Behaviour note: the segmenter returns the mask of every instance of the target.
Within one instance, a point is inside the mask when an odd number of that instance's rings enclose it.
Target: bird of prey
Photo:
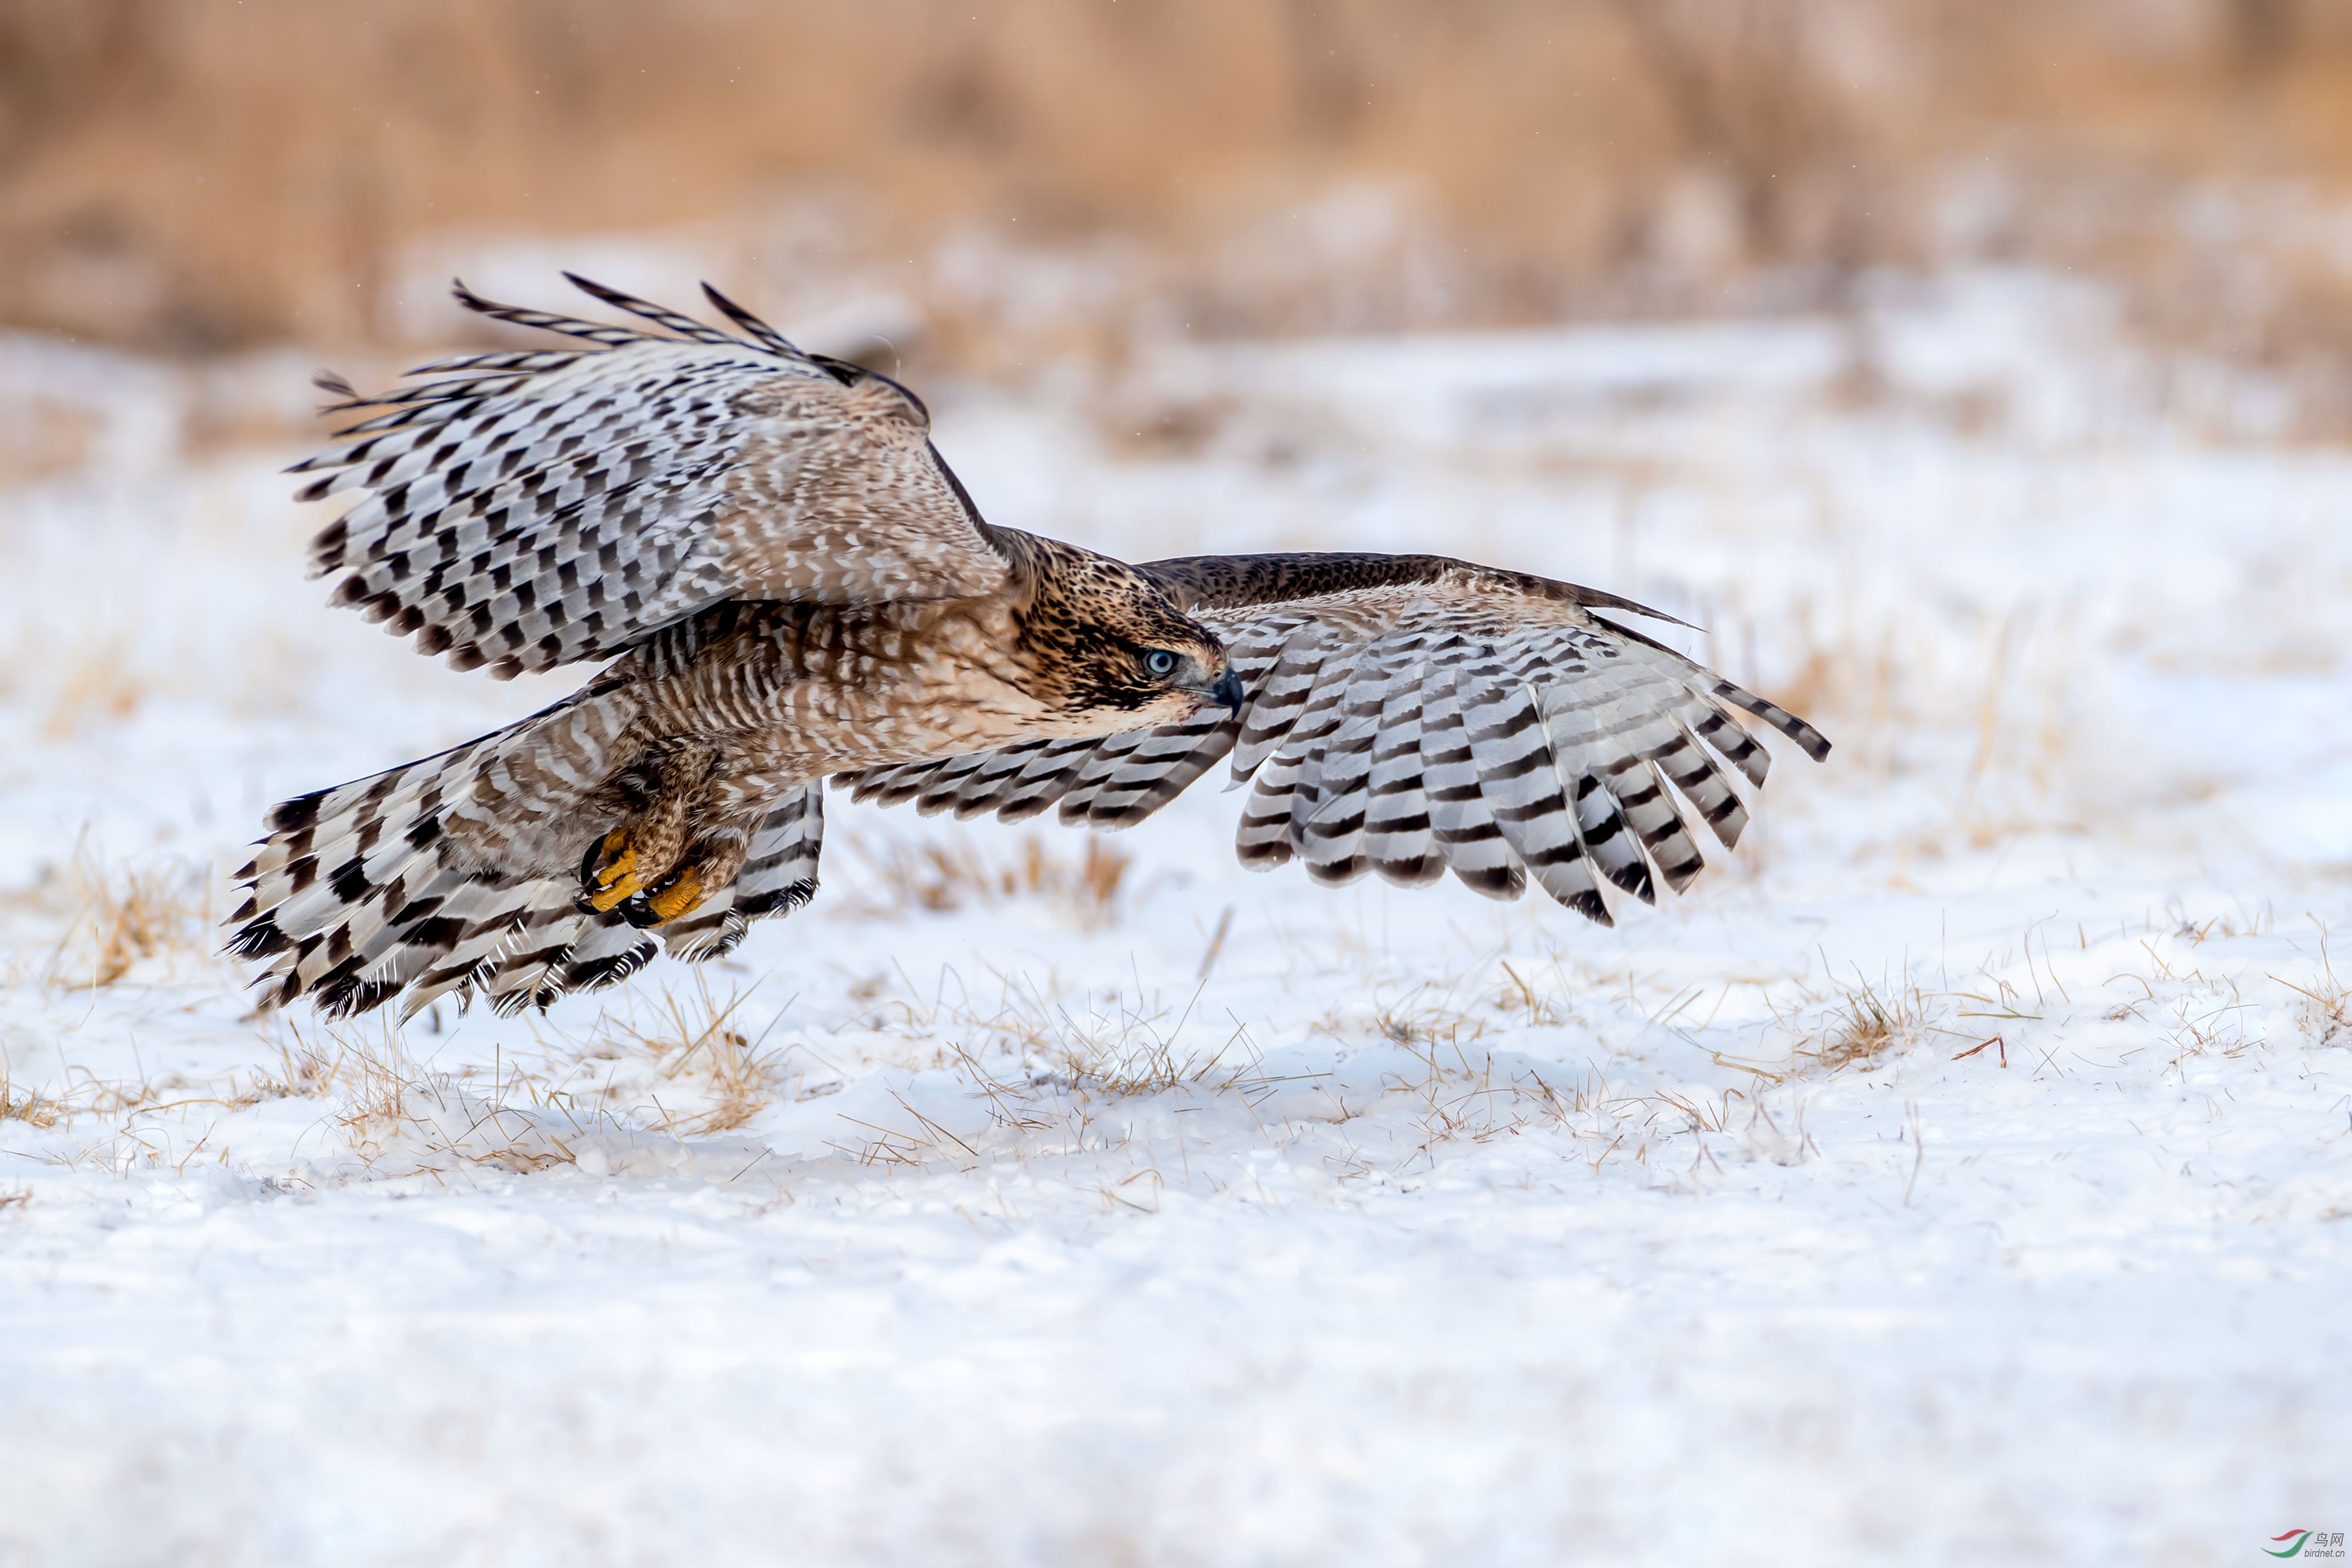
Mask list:
[[[1427,883],[1449,871],[1481,894],[1515,898],[1531,880],[1569,908],[1608,925],[1603,883],[1647,902],[1701,870],[1686,811],[1732,846],[1769,758],[1732,712],[1752,714],[1819,760],[1830,745],[1811,726],[1599,612],[1656,614],[1609,593],[1432,555],[1298,554],[1187,558],[1137,565],[988,523],[931,443],[924,403],[887,376],[803,350],[706,285],[733,333],[574,277],[583,291],[648,325],[607,325],[456,295],[481,315],[569,337],[567,347],[448,359],[374,398],[321,378],[360,420],[294,471],[319,475],[299,495],[358,498],[311,542],[311,574],[341,577],[333,596],[455,664],[506,676],[583,661],[603,666],[577,693],[508,727],[436,756],[277,805],[244,883],[230,950],[260,960],[265,1007],[309,997],[331,1014],[479,995],[503,1013],[625,979],[657,953],[700,960],[731,950],[752,919],[793,911],[815,893],[826,781],[860,798],[1019,821],[1055,806],[1062,822],[1108,830],[1142,821],[1220,761],[1246,789],[1237,852],[1257,869],[1297,859],[1317,881]]]

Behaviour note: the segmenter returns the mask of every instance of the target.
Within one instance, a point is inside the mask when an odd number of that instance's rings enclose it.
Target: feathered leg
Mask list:
[[[616,912],[635,927],[656,926],[690,912],[733,879],[747,860],[751,833],[760,821],[711,823],[709,784],[720,755],[715,747],[692,744],[625,769],[604,793],[621,797],[629,814],[590,845],[583,858],[580,880],[583,900],[593,913]]]

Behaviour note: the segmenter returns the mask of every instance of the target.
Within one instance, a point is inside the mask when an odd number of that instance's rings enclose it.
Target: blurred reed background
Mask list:
[[[196,356],[282,342],[362,354],[478,332],[440,300],[447,275],[544,300],[557,264],[591,269],[625,236],[633,260],[614,282],[678,288],[704,271],[834,348],[991,375],[1121,353],[1141,334],[1281,335],[1680,313],[1836,308],[1860,277],[1895,270],[2013,262],[2104,277],[2152,338],[2264,365],[2294,388],[2312,434],[2352,431],[2352,0],[983,0],[777,4],[771,0],[0,0],[0,323],[152,351]]]

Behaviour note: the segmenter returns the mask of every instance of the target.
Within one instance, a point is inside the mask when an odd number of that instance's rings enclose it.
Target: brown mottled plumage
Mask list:
[[[666,336],[459,298],[481,312],[598,344],[569,352],[484,354],[425,368],[442,378],[340,408],[383,408],[299,471],[324,471],[306,497],[358,489],[362,498],[313,542],[314,571],[344,574],[335,595],[459,664],[507,674],[584,659],[613,660],[573,697],[451,752],[278,806],[252,864],[232,950],[268,960],[265,999],[359,1011],[402,994],[406,1013],[450,989],[511,1009],[625,978],[664,945],[688,959],[730,951],[752,918],[793,909],[814,894],[827,776],[870,798],[1017,820],[1058,803],[1062,821],[1117,828],[1141,820],[1222,758],[1250,786],[1238,849],[1256,867],[1298,858],[1319,881],[1427,882],[1448,869],[1482,893],[1515,897],[1528,878],[1596,921],[1611,918],[1595,874],[1648,901],[1654,873],[1678,890],[1702,865],[1676,796],[1728,847],[1748,812],[1724,763],[1760,786],[1769,758],[1729,712],[1744,708],[1822,758],[1829,746],[1809,725],[1592,611],[1642,607],[1598,591],[1436,557],[1342,554],[1202,558],[1137,566],[984,523],[932,446],[922,403],[886,377],[803,352],[712,291],[741,338],[575,278],[593,296],[669,329]]]

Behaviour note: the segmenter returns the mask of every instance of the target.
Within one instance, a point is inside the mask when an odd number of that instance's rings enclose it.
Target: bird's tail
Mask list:
[[[504,771],[506,744],[536,721],[525,723],[393,770],[280,803],[268,815],[269,834],[237,876],[250,896],[233,917],[229,952],[269,962],[257,982],[264,1009],[289,1004],[306,994],[333,1016],[367,1011],[400,995],[404,1019],[445,992],[485,996],[502,1015],[626,979],[666,946],[672,956],[701,961],[733,950],[751,920],[795,909],[814,894],[823,826],[821,780],[773,806],[754,834],[747,862],[735,882],[682,917],[649,931],[632,926],[619,912],[586,908],[576,875],[515,871],[463,844],[478,837],[449,830],[482,811],[477,782]]]

